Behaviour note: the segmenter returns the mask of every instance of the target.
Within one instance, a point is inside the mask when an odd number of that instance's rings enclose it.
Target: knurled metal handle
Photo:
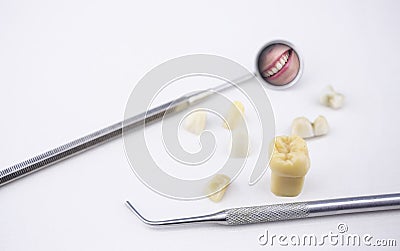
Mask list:
[[[226,216],[226,221],[228,225],[237,225],[259,223],[267,222],[280,221],[294,219],[306,218],[310,214],[307,203],[286,203],[284,204],[280,204],[260,206],[249,207],[245,207],[229,209],[225,210]]]

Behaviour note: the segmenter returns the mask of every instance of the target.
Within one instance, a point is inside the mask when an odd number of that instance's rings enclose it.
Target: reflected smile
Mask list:
[[[275,78],[282,74],[287,69],[292,57],[292,49],[289,49],[283,53],[272,63],[267,67],[264,69],[262,73],[263,77],[271,79]]]

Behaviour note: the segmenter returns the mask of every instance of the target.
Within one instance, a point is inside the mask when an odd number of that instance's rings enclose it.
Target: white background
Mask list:
[[[171,58],[192,53],[207,53],[220,55],[236,61],[252,70],[256,53],[264,43],[278,37],[290,40],[302,51],[305,63],[305,71],[300,83],[287,91],[267,91],[275,109],[277,133],[287,133],[292,119],[303,115],[313,119],[320,114],[326,115],[333,129],[327,137],[308,142],[312,164],[303,192],[298,198],[276,198],[269,190],[270,171],[255,187],[246,186],[249,171],[245,170],[240,178],[229,189],[221,203],[215,204],[208,200],[194,201],[178,201],[165,198],[146,188],[133,174],[125,157],[122,140],[117,140],[0,188],[0,250],[188,250],[248,250],[267,249],[257,244],[257,236],[267,230],[275,234],[322,234],[336,231],[337,223],[347,223],[350,233],[370,234],[377,238],[395,238],[398,246],[387,250],[398,250],[400,243],[400,212],[372,213],[237,227],[206,225],[154,229],[142,224],[122,203],[130,199],[147,218],[162,219],[208,213],[235,206],[250,205],[396,192],[400,192],[399,143],[400,68],[398,63],[400,38],[400,3],[395,1],[264,1],[238,3],[231,1],[202,1],[196,4],[185,1],[141,1],[9,1],[1,0],[0,5],[0,108],[2,119],[0,125],[0,167],[4,168],[56,146],[121,120],[130,92],[143,75],[153,67]],[[346,106],[337,112],[318,104],[319,92],[329,83],[346,96]]]

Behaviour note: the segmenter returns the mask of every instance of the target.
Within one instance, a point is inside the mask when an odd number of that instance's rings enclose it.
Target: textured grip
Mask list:
[[[309,215],[309,211],[308,207],[306,203],[286,203],[284,204],[280,204],[261,206],[247,207],[235,208],[226,210],[226,220],[228,225],[236,225],[258,223],[287,220],[294,219],[305,218]]]

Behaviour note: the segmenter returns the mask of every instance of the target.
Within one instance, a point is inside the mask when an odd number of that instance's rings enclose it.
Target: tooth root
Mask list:
[[[338,109],[342,107],[344,102],[344,95],[340,93],[338,93],[331,87],[333,86],[328,86],[324,91],[320,98],[320,102],[324,105],[330,107],[334,109]]]
[[[225,118],[227,120],[223,123],[223,127],[226,129],[234,130],[238,124],[242,121],[243,121],[244,111],[244,105],[239,101],[234,101],[229,109],[227,114]]]
[[[184,121],[183,124],[185,129],[190,132],[194,134],[199,135],[203,132],[206,125],[207,116],[207,112],[205,111],[195,111],[187,116]]]
[[[300,194],[302,190],[304,183],[304,177],[289,177],[281,176],[273,172],[272,171],[271,178],[271,192],[273,192],[276,196],[287,197],[294,197]]]
[[[295,119],[294,119],[292,123],[291,130],[291,134],[299,136],[303,138],[309,138],[314,136],[314,134],[311,122],[306,118],[304,117],[299,117]]]
[[[231,180],[228,176],[221,174],[216,174],[210,181],[206,189],[206,193],[210,200],[214,202],[220,202],[223,197]]]
[[[314,120],[313,125],[314,134],[315,136],[319,136],[326,135],[329,131],[329,125],[325,117],[321,115]]]
[[[300,136],[278,136],[275,140],[273,151],[270,163],[271,173],[271,191],[278,196],[291,197],[299,195],[301,193],[303,186],[305,177],[310,167],[310,161],[306,143]]]
[[[249,152],[249,140],[248,133],[245,126],[243,125],[242,125],[232,131],[231,151],[230,156],[230,157],[235,158],[244,158],[248,156]]]

